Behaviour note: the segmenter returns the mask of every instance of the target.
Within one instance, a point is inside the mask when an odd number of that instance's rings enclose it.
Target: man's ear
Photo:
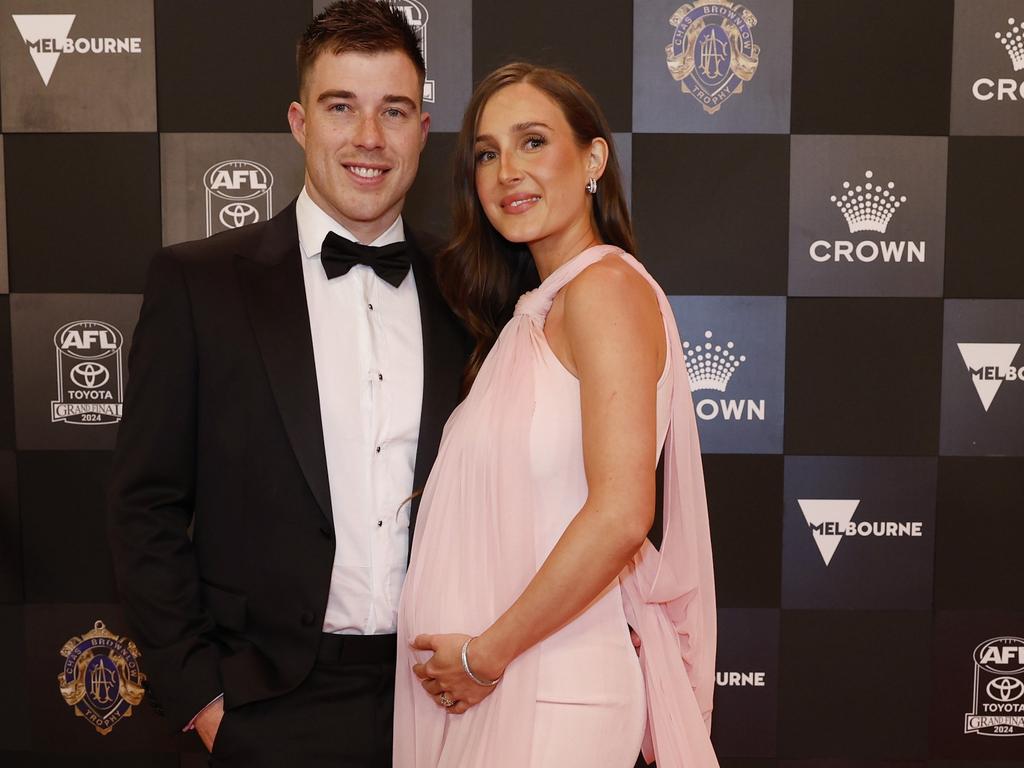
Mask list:
[[[304,108],[299,102],[293,101],[288,107],[287,117],[292,135],[303,150],[305,149],[305,131],[306,125]]]
[[[421,112],[421,151],[425,146],[429,132],[431,120],[430,114],[426,112]]]

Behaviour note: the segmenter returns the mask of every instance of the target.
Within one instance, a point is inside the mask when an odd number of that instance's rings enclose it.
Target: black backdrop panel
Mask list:
[[[159,151],[156,134],[10,134],[4,141],[7,181],[7,197],[11,290],[21,292],[141,292],[147,261],[161,243]],[[65,179],[67,183],[39,183],[40,179]]]
[[[744,610],[722,609],[718,615],[720,643],[717,660],[714,743],[720,756],[774,756],[776,752],[777,712],[778,703],[779,611],[766,609]]]
[[[23,599],[23,584],[21,528],[15,452],[6,449],[0,451],[0,603],[20,603]]]
[[[0,658],[20,660],[9,665],[4,675],[3,694],[0,698],[0,743],[6,749],[30,749],[30,739],[28,709],[26,705],[28,690],[26,683],[26,669],[23,662],[26,653],[24,607],[20,605],[0,605]],[[0,751],[0,764],[7,765],[6,759]]]
[[[779,753],[782,757],[922,760],[927,754],[928,720],[925,705],[928,699],[930,612],[788,611],[783,613],[780,648]]]
[[[0,448],[13,448],[15,443],[14,426],[13,381],[10,300],[8,295],[0,295]]]
[[[796,0],[794,10],[792,133],[942,135],[949,131],[951,51],[954,0],[855,0]]]
[[[785,444],[787,453],[928,455],[937,452],[942,326],[942,301],[927,299],[789,299],[787,318],[787,418]]]
[[[106,544],[105,499],[111,456],[108,452],[58,452],[32,451],[20,453],[18,462],[25,554],[25,589],[27,601],[31,603],[67,602],[117,602],[117,597],[112,568]]]
[[[311,18],[312,4],[307,0],[221,0],[213,4],[199,0],[156,0],[155,5],[155,22],[160,51],[157,61],[157,84],[159,127],[161,131],[183,132],[188,131],[287,131],[287,105],[298,96],[295,63],[295,42]]]
[[[632,39],[633,17],[631,2],[603,2],[597,15],[593,3],[582,0],[522,0],[513,6],[503,3],[478,3],[473,18],[473,76],[475,82],[500,65],[519,59],[557,66],[571,71],[600,103],[612,131],[627,131],[631,129],[632,105]]]
[[[420,157],[420,171],[407,199],[405,214],[411,224],[440,237],[447,237],[450,233],[450,207],[453,191],[452,183],[451,158],[456,145],[457,134],[434,133],[430,136],[428,143]]]
[[[693,294],[785,295],[786,291],[789,165],[789,136],[752,135],[633,134],[633,166],[642,170],[633,176],[633,205],[641,258],[669,294]]]
[[[703,457],[715,562],[717,599],[720,607],[737,608],[778,607],[780,599],[782,522],[782,457],[767,455],[750,456],[716,454]],[[736,478],[745,478],[741,484]]]
[[[5,178],[2,147],[3,145],[3,139],[0,135],[0,293],[7,293],[9,289],[8,273],[6,212],[5,199]]]
[[[1024,137],[951,137],[949,145],[949,163],[945,289],[946,297],[1024,298],[1024,250],[1020,239],[1021,213],[1024,208],[1024,190],[1020,170],[1024,165]]]
[[[935,606],[940,609],[981,609],[998,610],[1013,606],[1024,609],[1021,587],[1024,582],[1024,559],[1021,555],[1020,542],[1024,540],[1024,515],[1021,510],[1024,497],[1024,459],[1010,458],[989,459],[944,457],[939,460],[937,522],[935,569]]]

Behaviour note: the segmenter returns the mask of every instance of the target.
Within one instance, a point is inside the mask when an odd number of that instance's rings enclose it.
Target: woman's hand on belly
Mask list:
[[[482,701],[493,691],[495,686],[481,686],[472,681],[463,669],[461,654],[462,647],[472,636],[465,634],[424,634],[417,637],[412,644],[413,649],[423,651],[433,651],[433,655],[424,663],[413,665],[412,669],[426,692],[440,706],[445,707],[440,698],[444,692],[455,704],[445,708],[452,714],[461,714]],[[493,679],[500,677],[500,670]],[[475,673],[480,673],[470,665]]]

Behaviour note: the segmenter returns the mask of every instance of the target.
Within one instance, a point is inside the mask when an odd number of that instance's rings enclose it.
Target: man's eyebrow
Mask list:
[[[403,95],[396,95],[388,94],[383,97],[383,102],[390,104],[402,104],[413,110],[418,109],[417,103],[412,99]]]
[[[351,91],[342,89],[326,90],[320,94],[317,100],[318,103],[334,98],[352,100],[358,100],[357,95]],[[382,101],[387,104],[401,104],[413,110],[419,109],[416,102],[407,96],[392,94],[388,94],[382,97]]]
[[[328,90],[321,93],[318,97],[317,101],[318,103],[332,98],[351,99],[356,99],[356,93],[346,90]]]
[[[528,121],[515,124],[511,129],[511,133],[518,133],[525,132],[538,127],[546,128],[551,130],[550,126],[540,121]],[[477,135],[474,141],[478,143],[488,141],[494,141],[494,138],[488,134]]]

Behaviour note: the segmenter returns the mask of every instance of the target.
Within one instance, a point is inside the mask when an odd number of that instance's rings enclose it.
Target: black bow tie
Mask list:
[[[407,251],[407,243],[403,241],[383,246],[364,245],[347,239],[333,232],[329,232],[322,243],[321,260],[328,279],[347,274],[354,265],[361,264],[372,268],[378,276],[397,288],[402,282],[410,269],[410,262]]]

